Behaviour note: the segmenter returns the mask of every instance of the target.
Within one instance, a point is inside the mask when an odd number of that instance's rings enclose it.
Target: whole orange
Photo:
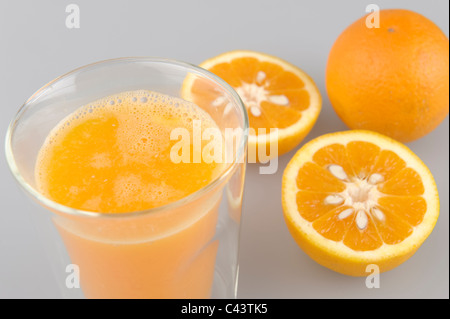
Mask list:
[[[440,124],[449,112],[449,39],[432,21],[415,12],[399,9],[379,10],[379,27],[371,28],[366,24],[366,20],[374,22],[370,17],[366,16],[353,23],[338,37],[330,52],[326,72],[326,86],[331,103],[339,116],[350,129],[365,129],[379,132],[403,142],[413,141],[428,134]]]

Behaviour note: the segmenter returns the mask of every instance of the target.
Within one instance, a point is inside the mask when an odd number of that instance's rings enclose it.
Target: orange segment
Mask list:
[[[345,147],[341,144],[332,144],[319,149],[313,156],[313,161],[319,165],[325,168],[332,164],[335,164],[341,166],[348,176],[349,175],[353,174],[353,170],[348,159]]]
[[[371,218],[369,218],[368,223],[364,230],[365,231],[361,231],[358,226],[355,219],[348,229],[343,240],[343,242],[346,246],[355,251],[363,251],[374,250],[380,247],[383,243],[377,230]],[[367,211],[362,213],[367,215]]]
[[[260,62],[256,58],[250,57],[239,58],[234,60],[233,63],[226,64],[233,69],[239,80],[244,82],[251,83],[255,81],[257,76],[258,69]],[[225,79],[230,85],[235,86],[239,86],[241,83],[237,85],[230,82],[228,77],[226,74],[220,73],[220,74],[215,72],[214,67],[210,71]]]
[[[336,205],[330,204],[326,204],[325,201],[326,197],[330,194],[305,191],[299,191],[297,194],[297,208],[302,217],[307,220],[311,222],[316,220],[322,216],[328,213],[336,208]]]
[[[372,143],[358,141],[348,143],[347,148],[347,152],[350,163],[356,176],[363,178],[368,177],[373,170],[377,158],[380,152],[380,148]]]
[[[301,112],[302,111],[306,110],[309,106],[311,102],[310,95],[307,90],[303,89],[294,89],[292,90],[270,90],[269,93],[272,97],[273,95],[277,96],[282,95],[286,96],[290,103],[288,107],[296,110]]]
[[[348,230],[353,222],[352,218],[339,219],[339,215],[345,211],[345,210],[351,208],[347,206],[348,207],[339,207],[326,214],[315,220],[312,224],[313,228],[324,237],[330,240],[338,242],[338,241],[342,241]]]
[[[413,229],[405,220],[404,216],[399,217],[396,214],[389,210],[381,209],[380,210],[385,217],[381,220],[377,218],[373,218],[374,222],[378,232],[385,243],[390,245],[394,245],[399,243],[413,233]]]
[[[249,158],[254,158],[259,161],[256,150],[261,147],[271,149],[271,143],[277,143],[278,154],[270,154],[270,157],[280,156],[294,148],[302,141],[312,128],[316,121],[320,112],[322,102],[320,93],[312,79],[299,68],[279,58],[262,53],[251,51],[230,51],[222,54],[205,61],[199,65],[220,77],[233,87],[239,95],[244,103],[249,115],[250,134],[248,144]],[[182,87],[182,97],[203,107],[215,106],[215,101],[220,101],[220,94],[216,94],[215,99],[202,93],[196,94],[196,80],[189,76]],[[270,134],[270,128],[278,129],[278,135],[262,136]],[[260,128],[266,129],[266,134],[255,133]]]
[[[235,69],[228,63],[222,63],[215,65],[209,70],[212,72],[216,74],[221,77],[226,78],[228,83],[232,86],[240,86],[241,84],[241,80],[240,76],[236,73]]]
[[[201,101],[201,104],[196,104],[200,107],[204,109],[206,105],[212,105],[216,99],[220,97],[220,92],[215,91],[215,86],[209,81],[203,78],[196,78],[191,88],[191,92],[196,96],[198,101]],[[225,105],[221,103],[222,104],[217,106],[217,109],[224,108]],[[219,115],[222,117],[222,114]]]
[[[306,253],[319,263],[338,272],[355,276],[367,276],[365,269],[368,264],[377,264],[381,271],[387,271],[399,265],[412,255],[432,231],[439,214],[439,200],[434,179],[425,165],[404,145],[377,133],[365,131],[349,131],[328,134],[313,140],[301,148],[289,163],[283,175],[282,194],[282,201],[285,220],[293,237]]]
[[[263,79],[262,78],[261,84],[265,85],[269,85],[270,84],[270,80],[276,77],[281,73],[283,72],[283,67],[279,65],[277,64],[279,63],[274,63],[270,61],[261,60],[260,65],[260,71],[265,72],[263,73],[267,76]]]
[[[382,185],[379,189],[382,193],[392,195],[409,196],[422,195],[425,189],[420,176],[414,169],[410,168],[405,168]]]
[[[296,180],[297,187],[301,190],[305,190],[309,191],[330,193],[335,192],[337,193],[345,190],[345,186],[342,182],[338,180],[328,171],[311,162],[307,162],[301,169],[298,173]]]
[[[256,125],[257,125],[258,129],[254,130],[250,130],[250,132],[249,132],[251,135],[266,134],[266,132],[270,132],[270,129],[274,127],[274,125],[270,117],[270,116],[265,109],[261,109],[261,113],[259,116],[255,116],[251,113],[248,114],[249,120],[250,121],[251,121]],[[260,129],[264,129],[265,130],[260,130]]]
[[[422,197],[418,196],[403,197],[397,196],[386,196],[380,198],[378,202],[381,208],[385,212],[396,212],[400,211],[403,212],[402,219],[410,225],[415,227],[419,225],[423,221],[425,214],[427,211],[427,204],[426,200]]]
[[[305,85],[305,83],[295,74],[291,72],[284,72],[286,71],[282,72],[271,81],[269,82],[267,86],[267,90],[271,91],[278,90],[285,90],[294,89],[292,90],[298,89],[302,89]]]
[[[406,165],[405,161],[401,159],[398,155],[391,151],[383,150],[380,154],[375,165],[372,170],[373,173],[378,173],[382,175],[384,180],[388,180],[389,179],[398,172],[403,169]]]
[[[264,101],[260,106],[262,113],[266,114],[267,117],[271,122],[273,126],[271,126],[276,128],[283,129],[295,124],[300,120],[302,114],[294,109],[287,107]],[[252,116],[252,119],[256,117],[250,112],[249,116]]]

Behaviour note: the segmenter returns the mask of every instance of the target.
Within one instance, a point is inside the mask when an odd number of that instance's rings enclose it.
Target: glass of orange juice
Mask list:
[[[183,62],[158,58],[120,58],[96,63],[77,69],[58,78],[38,90],[20,109],[9,127],[6,138],[6,155],[11,171],[20,185],[38,204],[31,215],[41,236],[63,298],[236,298],[238,267],[238,242],[245,171],[248,119],[244,105],[234,90],[222,80],[208,71]]]

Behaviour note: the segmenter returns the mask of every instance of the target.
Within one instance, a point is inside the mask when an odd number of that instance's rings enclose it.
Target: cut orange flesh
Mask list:
[[[257,150],[261,147],[269,151],[271,143],[277,143],[278,150],[276,154],[267,154],[269,158],[281,155],[289,151],[299,144],[309,132],[315,123],[320,112],[322,102],[320,93],[312,79],[299,68],[279,58],[258,52],[240,50],[227,52],[203,62],[199,66],[208,70],[225,80],[238,94],[242,100],[248,112],[250,129],[249,140],[249,159],[255,158],[257,161],[261,161]],[[220,108],[222,99],[218,93],[205,94],[206,90],[201,80],[187,81],[183,87],[183,97],[201,106],[206,104],[215,105]],[[278,134],[271,133],[271,129],[277,129]]]
[[[439,213],[439,199],[434,179],[425,164],[404,145],[380,134],[366,131],[349,131],[328,134],[313,140],[301,148],[293,158],[284,172],[282,190],[282,198],[285,220],[295,240],[314,260],[327,267],[341,273],[357,276],[366,276],[366,265],[377,264],[382,272],[392,269],[410,257],[430,234],[437,220]]]

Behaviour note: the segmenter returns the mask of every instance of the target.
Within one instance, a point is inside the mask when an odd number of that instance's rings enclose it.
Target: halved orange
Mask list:
[[[320,264],[340,273],[355,276],[367,276],[366,267],[371,264],[376,264],[382,273],[399,265],[411,257],[432,231],[439,216],[439,196],[433,176],[423,162],[409,149],[401,143],[377,133],[366,131],[345,131],[321,136],[304,145],[291,160],[284,172],[282,186],[282,202],[285,220],[292,235],[298,244],[309,256]]]
[[[297,67],[277,57],[253,51],[238,50],[227,52],[202,62],[199,66],[212,72],[220,77],[233,87],[242,99],[248,111],[250,130],[248,146],[249,152],[249,160],[254,159],[261,161],[258,151],[259,147],[264,146],[262,152],[267,160],[272,157],[281,155],[291,150],[301,142],[313,127],[320,113],[322,101],[320,93],[314,82],[307,74]],[[220,106],[221,98],[212,94],[208,95],[202,94],[195,96],[195,92],[201,92],[202,81],[200,80],[187,81],[183,88],[183,96],[200,105],[207,103]],[[277,144],[278,149],[277,154],[268,154],[272,142]]]

